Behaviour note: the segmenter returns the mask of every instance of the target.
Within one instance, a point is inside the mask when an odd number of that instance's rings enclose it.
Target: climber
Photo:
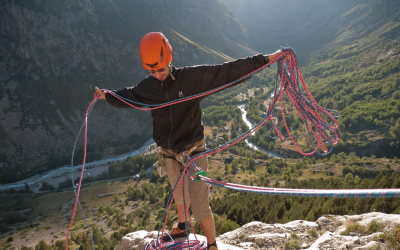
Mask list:
[[[283,54],[280,50],[267,56],[261,54],[217,65],[203,65],[178,68],[172,66],[172,48],[167,39],[162,33],[152,32],[145,35],[140,42],[140,54],[142,66],[148,71],[149,76],[142,80],[138,85],[113,92],[123,97],[137,102],[149,104],[158,104],[201,93],[231,82],[259,68]],[[160,162],[163,166],[173,188],[179,177],[183,167],[182,150],[191,151],[191,156],[205,151],[204,129],[201,119],[200,101],[205,97],[201,97],[165,107],[151,110],[153,121],[153,139],[160,148]],[[218,249],[216,244],[214,219],[209,205],[208,188],[200,181],[192,181],[185,175],[185,203],[191,205],[195,220],[199,221],[207,239],[208,249],[213,250]],[[169,232],[172,238],[187,237],[185,225],[185,211],[182,193],[178,191],[175,196],[175,200],[179,223],[177,227],[172,228]],[[107,92],[96,88],[95,97],[105,100],[112,105],[119,108],[126,108],[131,107]],[[207,157],[200,157],[194,161],[197,166],[207,172],[208,168]],[[169,235],[163,235],[163,241],[170,241]],[[196,173],[192,165],[188,166],[191,173]],[[249,79],[249,77],[235,84],[235,85]]]

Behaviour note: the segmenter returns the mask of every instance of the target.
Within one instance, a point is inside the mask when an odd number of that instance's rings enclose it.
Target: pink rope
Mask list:
[[[86,158],[87,138],[87,130],[88,114],[90,109],[93,104],[97,99],[97,96],[89,105],[89,106],[87,109],[85,116],[85,128],[84,147],[84,154],[82,168],[79,182],[78,189],[76,196],[74,208],[72,216],[68,229],[66,237],[66,249],[68,249],[68,238],[70,230],[71,227],[73,222],[76,211],[77,203],[78,203],[81,185],[83,175],[84,171],[84,167]]]

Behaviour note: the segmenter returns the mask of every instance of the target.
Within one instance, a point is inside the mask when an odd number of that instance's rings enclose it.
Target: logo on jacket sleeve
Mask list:
[[[183,91],[179,91],[179,97],[183,97]]]

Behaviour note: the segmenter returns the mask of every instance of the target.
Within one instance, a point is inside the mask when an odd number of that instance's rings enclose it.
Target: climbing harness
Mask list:
[[[188,159],[186,156],[186,154],[191,155],[204,141],[205,143],[205,138],[202,139],[202,140],[196,143],[191,148],[187,150],[184,150],[184,147],[183,150],[180,154],[180,161],[177,162],[180,162],[184,166]]]
[[[240,191],[277,195],[312,197],[334,197],[343,198],[368,197],[372,198],[379,197],[400,197],[400,189],[334,190],[294,189],[260,187],[235,184],[214,180],[207,177],[207,173],[196,166],[195,159],[216,153],[233,145],[246,138],[263,126],[267,135],[270,130],[266,126],[266,121],[271,121],[272,127],[276,132],[278,137],[284,140],[281,130],[274,122],[272,116],[272,110],[279,99],[282,117],[288,134],[298,151],[304,155],[318,154],[325,155],[329,154],[338,140],[337,130],[338,124],[336,120],[339,116],[338,112],[320,107],[309,91],[301,75],[295,53],[291,48],[282,48],[283,54],[274,60],[254,71],[232,82],[209,91],[160,104],[147,104],[131,101],[108,90],[102,89],[125,103],[139,110],[152,110],[208,95],[226,88],[259,72],[273,63],[277,62],[278,70],[275,83],[274,97],[265,117],[249,130],[228,142],[208,151],[190,157],[190,153],[184,151],[185,160],[183,170],[171,193],[167,205],[160,223],[158,237],[146,245],[144,249],[207,249],[207,244],[199,241],[194,233],[195,240],[168,242],[162,242],[160,235],[164,234],[166,223],[172,202],[177,190],[176,187],[182,184],[182,194],[184,190],[183,176],[187,173],[192,180],[202,180],[206,186],[214,185]],[[299,148],[290,132],[285,118],[282,100],[285,92],[306,127],[310,141],[313,148],[312,152],[302,152]],[[85,126],[85,137],[84,158],[82,166],[81,177],[77,191],[73,182],[76,199],[75,205],[67,235],[66,242],[68,250],[68,234],[74,218],[77,204],[79,205],[83,214],[79,201],[79,194],[86,156],[86,144],[87,118],[97,100],[98,96],[91,103],[86,111],[85,121],[80,130],[74,145],[72,156],[72,164],[76,143],[81,131]],[[188,229],[187,222],[188,211],[183,194],[185,212],[186,230]],[[192,175],[188,169],[190,163],[198,173]],[[320,113],[329,118],[330,122],[321,117]],[[163,159],[159,158],[159,165],[163,167]],[[189,220],[193,231],[193,225],[189,215]],[[283,57],[287,57],[285,64],[283,62]],[[161,231],[161,224],[164,219],[164,224]],[[304,88],[305,96],[300,88]],[[338,114],[333,117],[332,113]],[[92,243],[94,248],[92,235]]]
[[[161,178],[165,176],[166,172],[165,173],[164,162],[164,157],[162,153],[161,152],[161,148],[160,146],[156,146],[157,151],[158,155],[158,161],[156,162],[157,168],[157,172],[160,177]]]

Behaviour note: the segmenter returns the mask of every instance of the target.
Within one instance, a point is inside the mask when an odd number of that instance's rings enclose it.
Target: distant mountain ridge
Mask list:
[[[249,46],[257,50],[264,49],[268,51],[281,47],[292,47],[300,56],[304,56],[330,43],[340,35],[342,28],[356,21],[369,11],[380,0],[372,0],[364,1],[360,0],[352,1],[341,0],[337,1],[317,0],[306,1],[286,0],[281,1],[267,0],[246,0],[242,1],[228,0],[222,0],[237,17],[243,26],[248,36],[252,38]]]

